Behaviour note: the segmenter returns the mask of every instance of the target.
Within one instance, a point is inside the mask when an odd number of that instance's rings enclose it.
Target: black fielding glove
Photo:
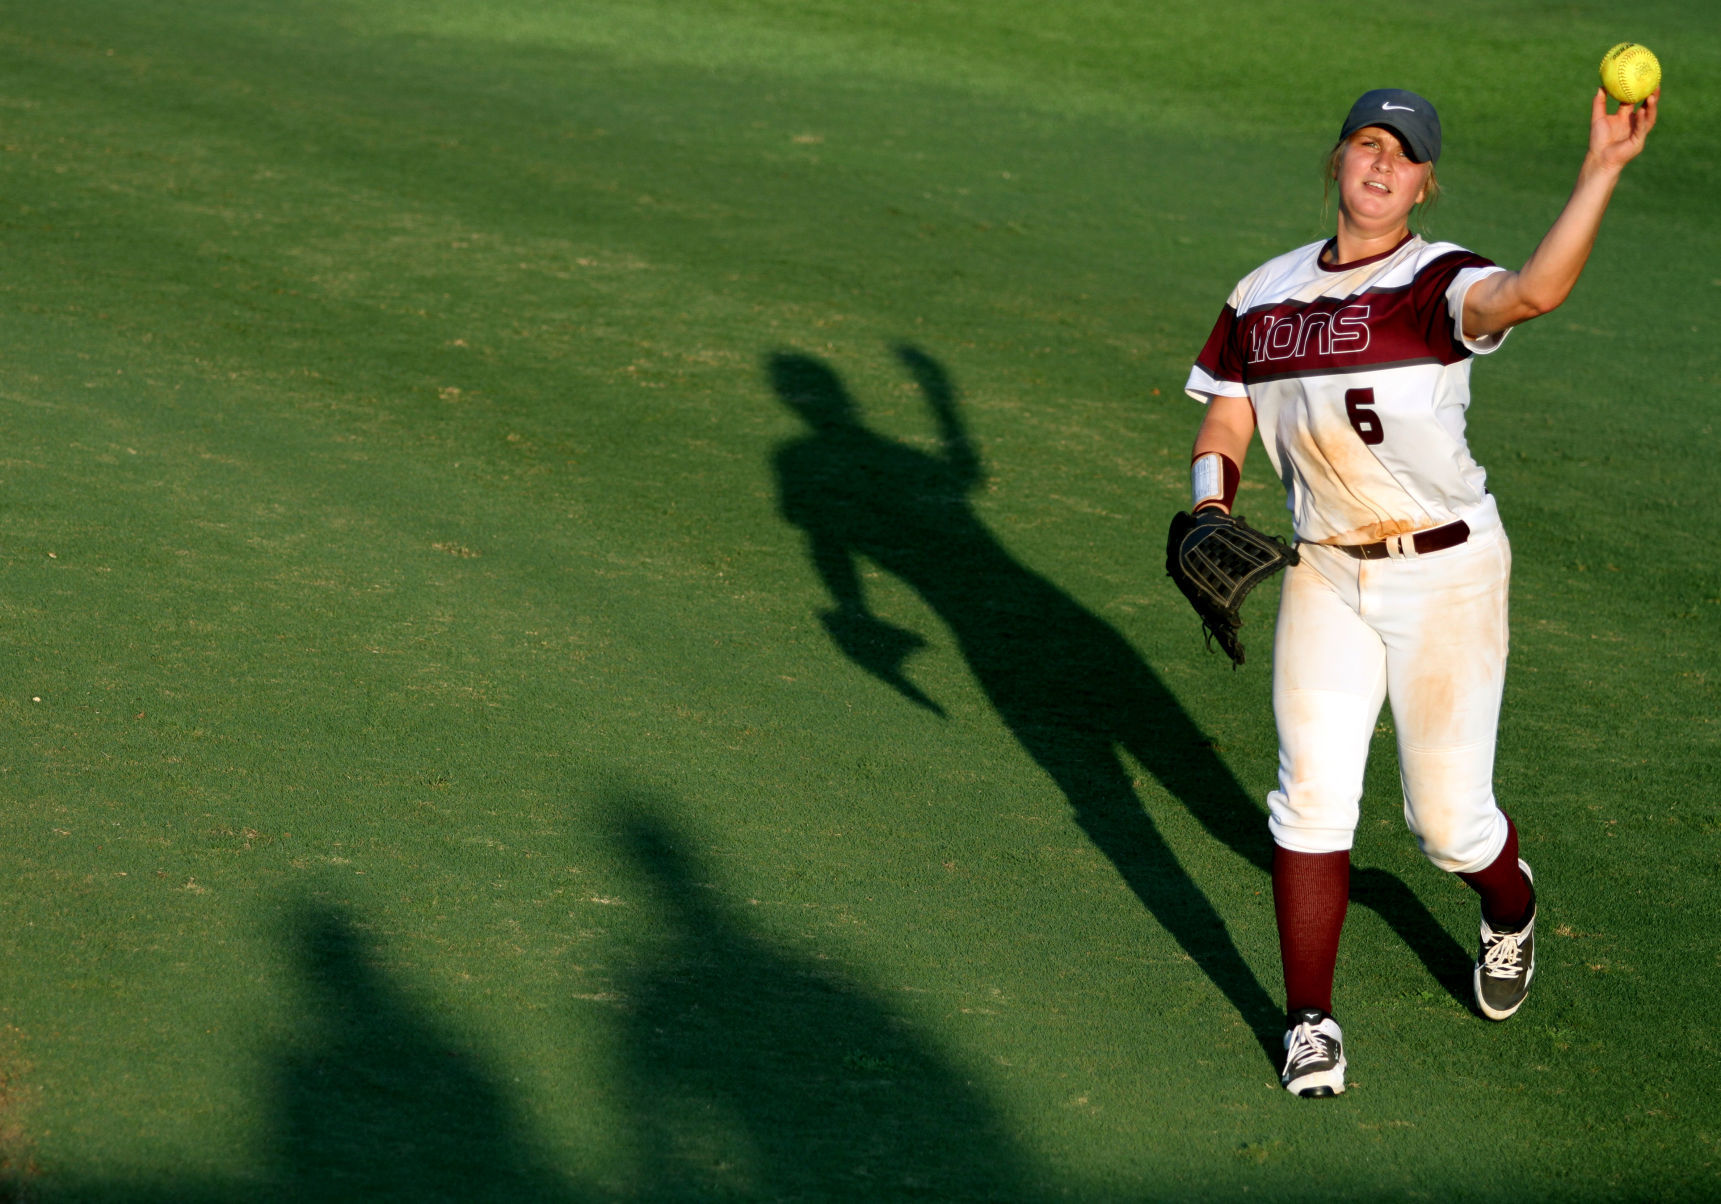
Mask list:
[[[1167,548],[1167,571],[1200,617],[1209,649],[1215,640],[1236,666],[1244,664],[1244,651],[1237,634],[1242,624],[1240,611],[1247,594],[1257,585],[1299,559],[1296,549],[1280,538],[1259,532],[1238,516],[1229,515],[1217,507],[1207,507],[1193,515],[1181,511],[1171,519]]]

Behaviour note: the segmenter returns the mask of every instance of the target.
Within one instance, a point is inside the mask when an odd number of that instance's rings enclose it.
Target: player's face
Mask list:
[[[1397,137],[1387,129],[1370,126],[1354,132],[1345,142],[1337,174],[1340,203],[1350,219],[1370,226],[1407,227],[1410,210],[1424,199],[1432,165],[1413,162]]]

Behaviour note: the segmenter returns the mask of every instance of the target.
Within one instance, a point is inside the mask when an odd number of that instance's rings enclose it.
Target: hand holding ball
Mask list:
[[[1656,56],[1643,45],[1627,42],[1616,45],[1606,53],[1600,64],[1601,83],[1609,95],[1622,104],[1633,105],[1644,100],[1660,86],[1661,70]]]

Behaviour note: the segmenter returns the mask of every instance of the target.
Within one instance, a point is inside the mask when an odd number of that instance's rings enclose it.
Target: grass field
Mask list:
[[[23,1200],[1710,1199],[1721,1193],[1718,673],[1721,519],[1713,494],[1721,336],[1721,28],[1707,3],[1514,0],[1483,6],[991,0],[56,0],[0,16],[0,786],[4,791],[0,1144],[7,1190]],[[1622,186],[1578,295],[1477,369],[1471,437],[1514,536],[1513,657],[1497,782],[1543,890],[1538,988],[1518,1018],[1489,1026],[1467,1008],[1474,896],[1424,863],[1402,826],[1389,738],[1372,764],[1339,979],[1354,1089],[1316,1106],[1280,1091],[1270,1055],[1282,1022],[1263,806],[1277,756],[1268,700],[1272,591],[1250,601],[1247,667],[1227,672],[1161,570],[1164,522],[1184,501],[1196,410],[1180,385],[1232,282],[1262,259],[1324,232],[1318,166],[1347,104],[1366,87],[1408,85],[1442,104],[1447,145],[1432,232],[1518,264],[1570,188],[1601,52],[1627,38],[1657,49],[1668,80],[1661,126]],[[1256,454],[1240,508],[1282,533],[1282,496]]]

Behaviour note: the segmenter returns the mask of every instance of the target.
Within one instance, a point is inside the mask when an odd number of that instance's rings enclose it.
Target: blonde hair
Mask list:
[[[1419,233],[1425,233],[1424,220],[1439,199],[1441,191],[1434,165],[1430,163],[1430,171],[1423,189],[1423,199],[1412,208],[1410,218]],[[1338,176],[1347,139],[1342,139],[1332,147],[1326,157],[1324,165],[1322,217],[1323,225],[1327,222],[1332,186]]]

